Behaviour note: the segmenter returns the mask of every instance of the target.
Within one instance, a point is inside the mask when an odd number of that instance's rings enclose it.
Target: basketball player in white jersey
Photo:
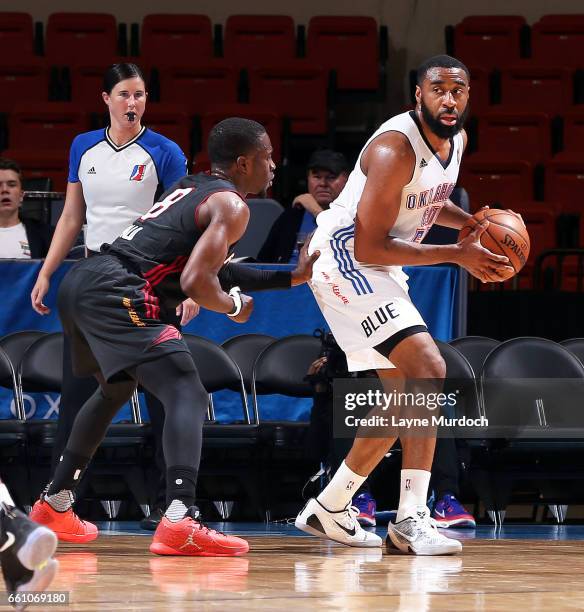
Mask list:
[[[469,70],[457,59],[444,55],[430,58],[418,69],[415,111],[400,114],[385,122],[366,143],[343,191],[326,212],[319,214],[317,229],[309,248],[322,252],[313,269],[311,287],[334,336],[346,355],[350,371],[376,369],[381,380],[398,375],[404,379],[445,379],[445,364],[421,317],[409,297],[404,265],[458,264],[483,282],[499,280],[508,269],[508,258],[491,253],[480,245],[479,238],[489,224],[480,225],[465,239],[454,245],[426,245],[421,242],[434,223],[460,230],[470,216],[447,199],[455,186],[467,136],[462,128],[466,116],[469,93]],[[372,547],[383,545],[380,536],[362,529],[350,504],[353,495],[397,439],[393,438],[356,438],[348,455],[328,485],[316,499],[311,499],[297,517],[295,526],[309,533],[353,546]],[[400,497],[396,522],[388,526],[387,551],[426,555],[454,554],[462,549],[458,541],[441,536],[430,517],[426,503],[436,435],[408,436],[400,435],[403,452]]]

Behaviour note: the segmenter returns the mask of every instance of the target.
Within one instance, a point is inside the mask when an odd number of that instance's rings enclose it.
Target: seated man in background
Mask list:
[[[307,182],[308,192],[297,196],[293,201],[291,207],[285,210],[276,221],[258,255],[258,261],[270,263],[296,263],[299,249],[304,240],[316,227],[316,218],[320,212],[327,209],[332,201],[336,199],[346,184],[350,170],[349,163],[342,153],[330,150],[318,150],[311,155],[307,167]]]
[[[22,175],[20,167],[16,162],[5,158],[0,158],[0,259],[29,259],[44,258],[47,254],[51,238],[51,231],[50,226],[31,221],[21,222],[19,214],[24,195],[22,184]]]

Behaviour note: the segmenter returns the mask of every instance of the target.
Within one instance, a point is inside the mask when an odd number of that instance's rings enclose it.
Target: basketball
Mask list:
[[[459,234],[459,240],[463,239],[475,228],[475,221],[481,221],[485,219],[489,221],[489,226],[480,239],[481,245],[496,254],[508,256],[510,264],[515,272],[504,279],[510,278],[519,272],[525,264],[529,255],[530,247],[530,240],[527,229],[520,216],[508,210],[490,209],[483,209],[474,214],[472,218],[464,225]]]

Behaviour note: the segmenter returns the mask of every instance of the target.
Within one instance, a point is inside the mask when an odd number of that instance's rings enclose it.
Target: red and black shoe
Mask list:
[[[199,556],[237,556],[247,553],[250,545],[244,540],[235,536],[230,536],[206,527],[200,520],[199,509],[192,505],[188,510],[184,518],[177,522],[172,522],[164,515],[153,537],[150,552],[159,555]]]

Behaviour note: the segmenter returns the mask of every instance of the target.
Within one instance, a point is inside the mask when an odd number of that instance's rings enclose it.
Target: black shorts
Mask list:
[[[177,328],[162,320],[160,304],[147,281],[116,257],[112,255],[101,255],[77,262],[64,278],[59,289],[57,304],[64,332],[70,337],[74,375],[87,377],[100,371],[108,381],[123,379],[133,375],[133,370],[140,364],[173,352],[190,352]]]

